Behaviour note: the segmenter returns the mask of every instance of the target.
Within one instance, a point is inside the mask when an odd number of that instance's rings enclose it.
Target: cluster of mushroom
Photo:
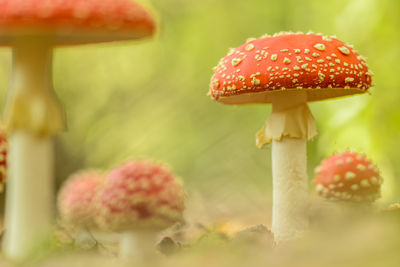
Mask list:
[[[6,202],[4,252],[9,258],[23,259],[41,236],[45,236],[52,224],[53,168],[53,151],[52,136],[65,129],[64,113],[52,89],[51,68],[52,49],[58,45],[71,45],[136,39],[153,35],[155,28],[155,20],[144,8],[129,0],[63,0],[59,1],[37,0],[0,0],[0,44],[11,46],[13,50],[13,66],[10,88],[5,108],[5,126],[10,136],[10,180]],[[259,148],[272,142],[273,185],[273,215],[272,228],[277,242],[288,240],[301,236],[307,228],[308,181],[306,171],[306,141],[314,138],[317,133],[315,123],[307,102],[367,92],[371,84],[371,73],[364,58],[357,53],[352,46],[333,37],[320,34],[283,32],[272,36],[265,35],[257,39],[250,39],[238,48],[230,49],[228,55],[220,61],[211,80],[210,95],[219,102],[226,104],[272,103],[273,109],[269,118],[257,135],[257,144]],[[59,203],[60,212],[65,219],[87,226],[92,225],[106,229],[125,232],[120,253],[130,258],[138,235],[131,232],[152,233],[181,219],[183,207],[183,195],[181,186],[166,168],[147,162],[130,162],[114,170],[104,178],[99,173],[91,172],[80,173],[67,182],[60,194]],[[347,155],[342,163],[357,168],[351,171],[340,168],[330,179],[326,170],[329,164],[336,164],[341,159],[327,161],[318,173],[318,192],[331,198],[373,200],[378,196],[379,191],[376,187],[381,181],[377,172],[367,160],[353,155]],[[5,163],[3,143],[0,138],[0,164]],[[347,188],[355,192],[342,193]]]
[[[82,227],[122,233],[120,245],[120,257],[129,260],[139,260],[143,258],[149,258],[155,249],[155,239],[158,232],[182,220],[182,215],[184,207],[184,194],[181,182],[165,166],[148,161],[130,161],[112,170],[106,175],[99,172],[91,171],[80,172],[70,177],[63,185],[58,197],[58,208],[62,219],[78,227]]]
[[[246,43],[236,48],[231,48],[226,56],[222,58],[214,69],[214,74],[211,79],[209,94],[213,99],[224,104],[237,105],[256,103],[272,103],[272,112],[262,129],[257,133],[256,143],[259,148],[272,143],[273,212],[272,217],[272,229],[276,243],[298,238],[307,230],[309,224],[308,213],[308,182],[306,166],[306,140],[312,140],[317,134],[315,122],[307,102],[356,94],[366,93],[371,85],[372,73],[367,66],[365,58],[359,55],[352,45],[342,42],[334,36],[328,36],[320,34],[306,33],[281,32],[273,35],[264,35],[257,39],[253,38],[248,39]],[[358,192],[369,191],[363,187]],[[362,185],[367,185],[365,180]]]
[[[12,47],[12,66],[9,89],[4,109],[4,126],[7,132],[10,145],[10,160],[9,169],[10,177],[6,194],[6,201],[3,246],[3,254],[14,260],[23,260],[37,244],[48,239],[54,222],[53,208],[54,204],[54,163],[53,136],[66,129],[64,112],[52,87],[52,62],[53,48],[61,46],[132,40],[148,37],[154,34],[156,27],[156,21],[152,14],[135,2],[130,0],[59,0],[55,1],[43,0],[0,0],[0,45]],[[4,170],[0,168],[0,174]]]

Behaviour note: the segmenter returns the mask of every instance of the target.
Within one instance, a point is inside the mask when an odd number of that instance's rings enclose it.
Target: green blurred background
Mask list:
[[[271,195],[271,173],[270,148],[260,150],[255,147],[255,133],[262,126],[270,111],[268,105],[226,106],[212,101],[206,95],[213,68],[230,47],[240,46],[248,37],[256,37],[281,31],[313,31],[336,36],[340,39],[353,44],[360,54],[366,56],[376,84],[369,94],[309,104],[320,129],[318,137],[308,145],[310,181],[313,177],[313,170],[323,158],[338,150],[350,148],[366,153],[380,168],[385,181],[381,203],[399,200],[400,184],[396,178],[400,170],[400,63],[400,1],[396,0],[274,0],[250,0],[246,1],[226,0],[153,0],[144,2],[152,6],[160,16],[160,32],[153,40],[62,48],[56,50],[54,66],[54,87],[66,110],[69,130],[56,139],[58,185],[72,173],[82,168],[98,168],[107,170],[131,158],[151,158],[168,163],[185,182],[191,197],[207,201],[212,209],[205,204],[199,204],[203,214],[218,214],[223,217],[243,210],[250,214],[261,214],[266,223],[269,219]],[[0,48],[0,87],[2,104],[7,90],[10,67],[10,49]]]

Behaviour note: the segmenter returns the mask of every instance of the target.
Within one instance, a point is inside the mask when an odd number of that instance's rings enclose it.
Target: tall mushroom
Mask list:
[[[57,45],[72,45],[136,39],[152,35],[155,29],[155,22],[151,15],[139,5],[129,0],[4,0],[0,0],[0,44],[13,48],[13,62],[10,86],[5,106],[4,115],[5,127],[10,137],[10,176],[6,199],[4,252],[8,257],[19,260],[25,257],[39,239],[46,238],[51,227],[53,216],[53,149],[52,136],[65,129],[64,114],[52,88],[51,69],[52,49]]]
[[[371,74],[364,58],[358,55],[351,45],[344,43],[333,37],[310,33],[305,34],[301,33],[282,32],[271,36],[265,35],[257,39],[251,38],[244,44],[234,49],[230,49],[227,56],[221,59],[218,65],[214,69],[215,73],[211,79],[210,90],[211,97],[224,104],[237,105],[255,103],[272,103],[272,111],[264,126],[257,134],[257,145],[261,147],[272,142],[273,209],[272,230],[278,243],[287,240],[294,239],[302,235],[308,226],[308,181],[306,171],[306,141],[314,138],[317,134],[314,119],[306,102],[348,95],[365,93],[371,85]]]
[[[147,161],[132,161],[126,163],[110,172],[106,179],[104,186],[100,192],[96,202],[98,212],[96,217],[99,227],[105,230],[109,230],[123,233],[120,245],[120,258],[130,261],[138,261],[151,258],[155,251],[155,237],[158,231],[162,230],[181,220],[184,207],[184,195],[182,186],[170,171],[162,165],[157,164]]]

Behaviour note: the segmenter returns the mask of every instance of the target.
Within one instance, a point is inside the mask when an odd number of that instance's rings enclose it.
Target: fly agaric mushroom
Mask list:
[[[0,0],[0,44],[13,47],[13,64],[9,91],[4,110],[5,127],[9,134],[10,146],[10,179],[6,199],[4,253],[9,257],[17,260],[25,257],[39,239],[46,238],[52,225],[53,189],[53,151],[52,136],[65,129],[64,114],[52,88],[51,69],[52,49],[58,45],[72,45],[136,39],[152,35],[155,29],[155,22],[151,15],[139,5],[129,0],[61,0],[57,1],[45,0]]]
[[[317,193],[327,199],[334,200],[362,202],[370,203],[380,197],[380,189],[383,181],[375,164],[374,164],[362,154],[351,152],[340,153],[334,154],[326,159],[315,169],[316,175],[314,183],[315,183]]]
[[[227,56],[221,59],[218,65],[214,68],[215,72],[211,79],[210,88],[211,97],[224,104],[230,104],[237,105],[255,103],[272,103],[272,112],[265,125],[257,134],[257,145],[261,147],[272,142],[273,205],[272,229],[276,242],[294,239],[300,236],[308,227],[308,181],[306,171],[306,141],[314,138],[317,133],[315,123],[307,102],[348,95],[365,93],[371,85],[371,72],[368,68],[365,59],[356,52],[351,45],[344,43],[333,37],[310,33],[305,34],[299,33],[283,32],[271,36],[265,35],[257,39],[251,38],[244,44],[234,49],[230,49]]]
[[[93,204],[97,193],[104,180],[103,174],[97,171],[82,171],[73,175],[69,178],[64,183],[58,195],[57,206],[62,220],[73,225],[83,227],[91,227],[95,225],[95,220],[94,220],[96,212]]]
[[[169,170],[163,166],[146,161],[131,161],[115,169],[110,172],[96,202],[98,211],[97,218],[99,227],[106,230],[122,232],[122,239],[120,243],[120,258],[127,260],[139,260],[143,258],[149,258],[150,255],[155,252],[155,236],[157,232],[170,226],[182,220],[182,215],[184,207],[184,195],[182,186]]]

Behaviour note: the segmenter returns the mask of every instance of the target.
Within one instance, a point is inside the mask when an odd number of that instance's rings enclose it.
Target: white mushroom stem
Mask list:
[[[53,142],[50,136],[63,129],[64,123],[63,114],[52,90],[51,79],[51,46],[44,40],[28,37],[15,40],[13,52],[13,65],[9,90],[4,113],[5,126],[9,133],[10,146],[9,173],[6,195],[5,226],[5,235],[3,243],[3,249],[6,256],[15,260],[22,260],[30,254],[44,239],[48,238],[53,220],[54,201],[53,196]]]
[[[306,170],[306,139],[290,138],[285,137],[280,141],[272,141],[272,161],[273,183],[273,204],[272,227],[276,243],[299,238],[308,227],[308,182]]]
[[[284,124],[283,129],[291,129],[287,132],[283,132],[279,139],[274,138],[272,142],[272,163],[273,185],[273,209],[272,230],[277,244],[300,237],[308,227],[308,181],[306,169],[307,164],[306,147],[307,137],[300,136],[296,137],[299,128],[304,128],[299,132],[314,132],[312,115],[307,113],[308,108],[306,102],[306,92],[292,92],[285,94],[276,94],[273,98],[273,111],[270,118],[277,116],[285,122],[270,122],[272,127]],[[296,119],[296,117],[302,118],[311,116],[311,119]],[[297,110],[305,114],[296,114]],[[273,128],[268,130],[273,132]]]
[[[52,140],[48,138],[40,138],[34,137],[22,131],[14,132],[10,139],[9,162],[9,172],[10,176],[7,182],[6,209],[5,214],[5,235],[3,243],[3,251],[6,256],[15,260],[22,260],[35,250],[35,247],[48,239],[53,220],[53,149]]]
[[[148,231],[144,231],[140,232],[124,232],[122,235],[120,245],[120,258],[127,262],[140,262],[147,261],[153,258],[156,253],[156,233]]]

